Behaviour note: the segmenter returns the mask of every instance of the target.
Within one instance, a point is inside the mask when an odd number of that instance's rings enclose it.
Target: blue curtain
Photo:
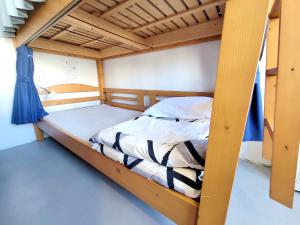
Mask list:
[[[249,141],[262,141],[263,139],[263,114],[262,101],[260,83],[260,74],[259,67],[258,67],[254,86],[252,99],[249,111],[247,120],[246,127],[243,140],[244,142]]]
[[[38,121],[48,114],[44,109],[39,98],[39,96],[33,80],[34,67],[33,58],[33,51],[29,48],[24,45],[17,48],[17,59],[16,63],[17,77],[15,88],[13,107],[12,118],[12,124],[19,124],[34,123]]]

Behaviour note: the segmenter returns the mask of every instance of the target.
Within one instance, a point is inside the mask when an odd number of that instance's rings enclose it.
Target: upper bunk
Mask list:
[[[219,39],[222,31],[223,17],[225,9],[225,0],[131,0],[80,0],[73,1],[69,0],[59,1],[46,1],[39,9],[38,8],[28,20],[36,30],[35,34],[31,29],[32,36],[28,35],[29,31],[25,32],[27,24],[18,31],[16,38],[16,45],[18,46],[24,42],[34,49],[46,51],[58,54],[66,54],[76,56],[99,59],[147,51],[186,44],[196,43],[200,41]],[[58,2],[66,2],[63,4],[58,4]]]

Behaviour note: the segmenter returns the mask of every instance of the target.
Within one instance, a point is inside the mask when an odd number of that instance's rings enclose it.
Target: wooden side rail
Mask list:
[[[114,106],[122,108],[131,109],[139,111],[143,111],[150,106],[158,102],[160,97],[172,97],[195,96],[202,96],[213,97],[213,92],[200,92],[178,91],[172,91],[152,90],[130,89],[104,88],[104,92],[106,97],[106,102],[104,103]],[[145,101],[146,98],[149,98],[149,103]],[[130,95],[130,97],[124,96],[125,95]],[[131,103],[125,103],[129,101]]]
[[[39,94],[44,95],[53,92],[60,94],[69,93],[92,92],[99,92],[100,96],[100,100],[104,101],[107,104],[118,107],[128,109],[140,111],[144,111],[145,109],[159,101],[161,97],[172,97],[195,96],[202,96],[213,97],[214,93],[212,92],[203,92],[181,91],[173,91],[153,90],[131,89],[105,88],[100,89],[100,91],[98,87],[82,84],[78,84],[71,83],[67,84],[63,84],[51,86],[44,88],[39,88]],[[99,96],[94,96],[90,97],[71,98],[65,99],[51,99],[43,100],[42,102],[44,106],[50,106],[66,104],[76,103],[99,100]],[[147,97],[150,101],[145,101]],[[102,80],[99,85],[103,84]]]

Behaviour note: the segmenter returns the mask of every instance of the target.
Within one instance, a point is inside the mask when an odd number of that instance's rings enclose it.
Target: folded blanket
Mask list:
[[[135,158],[116,150],[102,144],[94,143],[92,145],[93,149],[106,156],[125,165],[129,169],[133,171],[164,186],[164,187],[172,189],[181,193],[191,198],[197,198],[200,196],[200,192],[202,185],[203,170],[190,169],[186,168],[173,168],[165,167],[149,161]]]
[[[147,115],[143,115],[134,119],[103,130],[90,139],[91,142],[105,145],[113,148],[123,153],[136,158],[151,161],[167,167],[177,168],[188,167],[198,169],[203,169],[205,164],[205,154],[207,146],[210,120],[208,119],[188,120],[164,118],[160,118]]]

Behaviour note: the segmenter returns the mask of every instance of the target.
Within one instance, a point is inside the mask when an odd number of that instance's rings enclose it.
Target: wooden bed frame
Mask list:
[[[180,225],[223,225],[225,221],[249,107],[258,63],[267,23],[269,21],[270,30],[268,34],[268,74],[276,74],[276,91],[272,90],[275,82],[267,77],[266,102],[277,102],[266,110],[266,134],[272,134],[264,140],[264,152],[272,152],[272,162],[271,197],[279,202],[291,207],[293,201],[296,167],[299,143],[300,117],[300,105],[294,103],[299,101],[300,77],[299,60],[300,56],[299,46],[300,30],[295,28],[300,2],[293,0],[224,0],[138,0],[51,0],[43,4],[30,16],[25,25],[18,30],[15,40],[16,47],[25,44],[38,51],[93,59],[97,61],[100,100],[114,106],[141,110],[145,108],[143,95],[149,95],[150,105],[157,101],[156,96],[190,95],[187,93],[105,89],[104,84],[103,61],[108,58],[157,50],[222,38],[215,91],[204,179],[200,203],[166,189],[131,172],[121,165],[90,150],[89,146],[61,129],[47,122],[40,122],[35,128],[38,140],[42,140],[42,130],[124,187]],[[45,102],[44,105],[52,105],[94,100],[96,96],[91,99],[69,99]],[[123,93],[134,93],[135,97],[118,97],[119,100],[135,102],[135,106],[115,102],[116,98],[114,94],[117,91]]]
[[[91,148],[90,144],[81,140],[59,127],[47,121],[44,120],[36,124],[36,129],[39,129],[39,140],[43,141],[43,131],[62,144],[74,153],[132,193],[174,221],[179,224],[196,224],[199,205],[199,201],[187,197],[172,190],[166,188],[148,179],[133,172],[118,162],[114,161],[109,158],[98,153]],[[110,88],[104,88],[104,94],[106,99],[105,104],[122,108],[140,111],[144,111],[148,107],[156,103],[159,97],[192,96],[206,96],[213,97],[213,92],[207,92],[166,91],[152,90],[115,89]],[[57,93],[70,93],[95,91],[98,87],[79,84],[63,84],[45,88],[50,92],[54,91]],[[79,98],[56,100],[46,100],[42,102],[44,106],[48,106],[61,105],[67,103],[77,103],[91,101],[89,96],[84,98]],[[128,104],[115,102],[120,100],[128,102]],[[149,101],[147,105],[144,101],[147,97]],[[124,97],[124,94],[133,96],[131,97]],[[97,95],[97,99],[104,99]]]

